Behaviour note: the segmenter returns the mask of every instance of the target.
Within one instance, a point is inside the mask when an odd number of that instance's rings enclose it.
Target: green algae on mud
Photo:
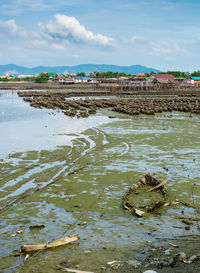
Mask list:
[[[9,257],[10,253],[25,243],[43,243],[61,237],[64,231],[70,227],[68,234],[79,233],[81,237],[80,243],[43,252],[38,255],[36,264],[34,258],[17,270],[21,272],[54,272],[57,264],[70,259],[81,269],[99,271],[106,262],[113,260],[120,260],[124,261],[136,258],[147,242],[158,243],[157,237],[166,238],[173,238],[180,235],[198,234],[198,227],[196,222],[190,226],[190,230],[186,230],[182,218],[196,217],[200,200],[199,181],[199,169],[200,161],[199,154],[200,144],[199,127],[200,121],[199,116],[191,116],[179,113],[161,114],[154,116],[146,116],[132,117],[118,113],[114,114],[117,118],[106,124],[90,129],[78,135],[72,142],[71,146],[61,146],[54,150],[33,151],[11,155],[10,159],[2,160],[0,172],[4,173],[1,182],[1,207],[7,207],[3,210],[0,227],[2,235],[0,258],[1,270],[5,269],[16,263],[21,262],[23,258]],[[196,203],[196,209],[184,206],[177,206],[160,208],[158,212],[143,219],[139,219],[131,213],[124,210],[122,206],[123,197],[130,186],[147,172],[151,172],[158,179],[168,179],[168,202],[178,200],[190,204]],[[30,232],[29,226],[37,223],[46,225],[44,229]],[[23,230],[23,233],[13,238],[9,236],[19,230]],[[82,221],[87,221],[86,225],[81,225]],[[138,195],[138,202],[142,201]],[[110,115],[109,111],[103,113]],[[140,272],[138,268],[133,271]],[[15,202],[19,197],[23,198]],[[106,272],[110,272],[108,268]]]

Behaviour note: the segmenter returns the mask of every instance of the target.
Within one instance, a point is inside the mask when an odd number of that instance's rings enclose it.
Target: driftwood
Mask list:
[[[123,205],[126,210],[131,211],[132,211],[137,215],[141,217],[145,215],[145,212],[137,209],[141,207],[135,205],[135,204],[130,202],[129,200],[129,196],[132,194],[136,194],[136,190],[143,187],[145,188],[145,186],[149,186],[154,187],[148,191],[150,193],[154,191],[159,190],[161,194],[161,198],[158,200],[152,203],[151,206],[146,207],[146,212],[152,212],[159,208],[160,207],[165,204],[166,199],[167,195],[167,190],[165,186],[165,185],[167,182],[167,180],[162,181],[162,182],[152,177],[150,173],[146,173],[144,178],[143,176],[143,178],[139,180],[139,182],[132,185],[129,189],[129,190],[124,197],[124,200]],[[142,205],[141,208],[143,208]]]
[[[164,186],[167,182],[167,180],[162,181],[160,184],[159,184],[153,188],[147,191],[149,192],[156,191],[158,189],[162,186]]]
[[[140,217],[144,216],[145,212],[137,209],[134,210],[134,211],[136,215],[140,216]]]
[[[21,252],[29,252],[33,251],[42,250],[46,249],[60,246],[65,245],[78,240],[80,239],[80,236],[78,234],[74,234],[76,235],[69,236],[65,238],[58,239],[46,244],[37,244],[25,245],[21,246]]]
[[[79,270],[67,268],[61,267],[59,267],[60,269],[66,272],[79,273],[93,273],[95,272],[91,272]]]
[[[37,225],[33,225],[28,228],[31,229],[31,230],[36,228],[37,229],[45,228],[45,225],[43,224],[35,224]]]

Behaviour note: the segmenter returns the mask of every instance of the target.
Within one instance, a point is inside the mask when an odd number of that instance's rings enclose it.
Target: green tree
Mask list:
[[[81,73],[77,73],[77,76],[85,77],[87,75],[83,72],[79,72]]]
[[[44,83],[48,82],[49,77],[48,74],[44,73],[41,73],[40,75],[35,78],[35,82],[38,83]]]
[[[196,77],[200,77],[200,71],[193,71],[195,72],[191,73],[191,76]]]

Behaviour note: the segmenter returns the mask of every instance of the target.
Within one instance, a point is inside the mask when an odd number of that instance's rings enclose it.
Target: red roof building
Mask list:
[[[150,78],[153,79],[158,79],[169,80],[173,80],[176,78],[171,74],[153,74],[153,76],[152,74]]]

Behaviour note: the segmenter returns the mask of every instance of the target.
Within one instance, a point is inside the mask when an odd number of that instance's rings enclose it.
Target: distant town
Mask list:
[[[86,74],[83,72],[75,74],[75,73],[67,74],[69,73],[53,73],[55,72],[47,73],[43,72],[37,75],[32,75],[20,74],[16,71],[9,71],[0,76],[0,82],[25,82],[48,83],[55,83],[61,85],[84,84],[91,84],[102,85],[102,86],[107,84],[112,85],[127,85],[131,86],[152,87],[152,86],[165,88],[180,86],[198,86],[200,83],[200,70],[192,73],[176,71],[160,72],[156,74],[152,72],[153,73],[142,73],[134,75],[128,75],[124,73],[112,72],[111,71],[105,72],[93,72]]]

